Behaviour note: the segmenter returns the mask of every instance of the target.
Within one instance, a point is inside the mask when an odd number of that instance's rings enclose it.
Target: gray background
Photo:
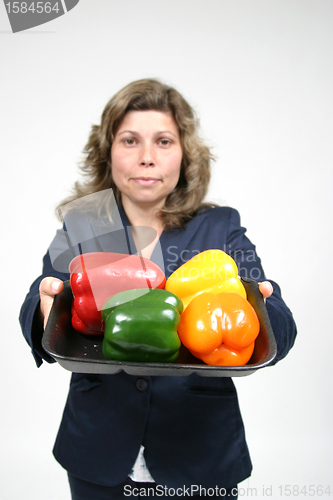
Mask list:
[[[55,205],[66,196],[77,177],[77,165],[92,123],[97,121],[107,100],[119,89],[130,81],[145,77],[157,77],[175,86],[185,95],[201,116],[203,134],[213,147],[218,159],[213,168],[213,180],[208,198],[237,208],[263,262],[267,275],[280,284],[287,302],[293,310],[299,329],[298,341],[288,357],[277,366],[236,381],[254,468],[253,476],[242,484],[240,498],[267,498],[262,489],[272,487],[272,498],[280,498],[279,485],[329,485],[332,481],[332,292],[332,41],[333,2],[325,0],[179,0],[97,0],[82,0],[68,14],[27,32],[12,34],[4,6],[0,4],[1,105],[0,126],[2,243],[1,248],[1,430],[0,499],[29,500],[69,499],[66,474],[52,457],[51,451],[66,398],[70,373],[56,365],[43,365],[38,371],[20,331],[17,319],[20,305],[30,284],[40,272],[42,257],[59,225],[53,213]]]

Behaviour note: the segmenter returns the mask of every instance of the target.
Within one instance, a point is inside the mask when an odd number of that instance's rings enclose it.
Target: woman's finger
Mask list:
[[[265,281],[260,283],[259,284],[259,289],[262,294],[264,298],[264,300],[272,295],[273,291],[273,287],[271,283],[269,281]]]
[[[46,325],[50,312],[53,302],[55,296],[62,291],[64,285],[62,281],[56,278],[51,277],[47,277],[42,280],[40,284],[39,290],[40,294],[40,309],[42,314],[43,320],[44,330]]]

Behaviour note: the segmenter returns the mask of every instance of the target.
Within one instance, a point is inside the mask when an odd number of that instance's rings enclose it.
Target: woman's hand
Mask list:
[[[259,283],[259,289],[263,296],[265,301],[266,301],[266,298],[270,297],[273,292],[273,288],[272,284],[268,281],[264,281],[264,282]]]
[[[40,308],[42,315],[43,323],[44,330],[50,313],[53,302],[55,296],[63,290],[64,286],[63,282],[56,278],[51,277],[47,277],[42,280],[39,287],[40,297]]]

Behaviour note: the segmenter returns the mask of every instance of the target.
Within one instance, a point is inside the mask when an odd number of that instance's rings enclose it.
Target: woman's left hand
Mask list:
[[[259,289],[263,296],[265,301],[266,301],[266,298],[270,297],[273,292],[273,288],[272,284],[268,281],[264,281],[264,282],[259,283]]]

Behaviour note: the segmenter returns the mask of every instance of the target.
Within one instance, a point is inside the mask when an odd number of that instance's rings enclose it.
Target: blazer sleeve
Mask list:
[[[267,280],[255,247],[246,235],[246,229],[241,226],[239,213],[234,209],[230,209],[230,213],[227,243],[230,255],[234,258],[238,267],[240,276],[250,278],[259,282]],[[275,281],[269,280],[273,286],[273,293],[266,301],[266,306],[269,316],[277,344],[277,355],[272,364],[276,363],[285,357],[294,344],[297,333],[296,325],[292,314],[283,299],[279,285]]]
[[[49,252],[44,256],[43,263],[43,268],[42,275],[37,278],[32,284],[23,304],[20,311],[19,318],[20,323],[23,334],[28,344],[29,344],[36,363],[38,367],[41,365],[44,360],[50,363],[54,362],[54,359],[46,353],[43,348],[41,342],[42,341],[43,329],[39,313],[39,305],[40,301],[39,290],[39,286],[42,279],[50,276],[58,278],[64,281],[69,280],[69,274],[60,272],[55,270],[52,265]]]

